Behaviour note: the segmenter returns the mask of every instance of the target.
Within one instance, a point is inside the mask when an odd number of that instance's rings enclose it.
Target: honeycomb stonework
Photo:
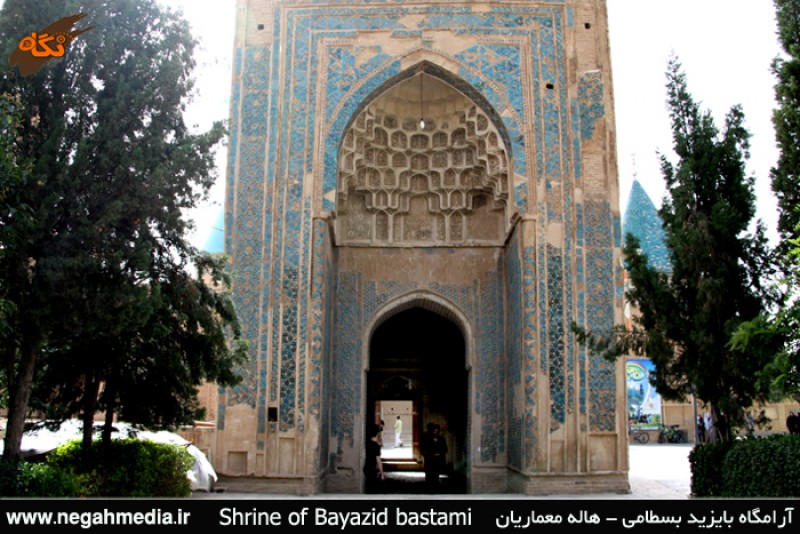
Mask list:
[[[437,121],[429,117],[423,130],[412,117],[401,121],[393,115],[374,115],[368,111],[362,112],[345,135],[340,156],[339,188],[337,196],[337,242],[341,245],[357,245],[390,246],[395,245],[459,246],[488,244],[501,245],[506,233],[508,186],[508,160],[498,134],[491,128],[488,117],[472,106],[447,120]]]

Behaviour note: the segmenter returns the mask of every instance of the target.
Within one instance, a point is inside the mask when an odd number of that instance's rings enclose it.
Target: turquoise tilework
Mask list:
[[[526,416],[525,427],[526,449],[526,456],[531,462],[535,455],[535,450],[539,441],[536,430],[536,424],[538,420],[538,408],[536,400],[537,388],[535,379],[537,372],[535,348],[538,334],[536,322],[536,304],[535,300],[537,279],[535,268],[535,248],[530,246],[523,248],[522,268],[523,274],[521,289],[524,307],[523,312],[523,355],[525,363],[525,394]]]
[[[475,293],[478,297],[477,342],[478,358],[476,383],[480,384],[475,393],[476,412],[481,415],[480,440],[480,460],[486,462],[497,462],[498,455],[505,451],[505,427],[504,423],[505,383],[503,366],[498,363],[503,361],[505,349],[503,330],[503,292],[501,275],[499,271],[494,273],[489,273],[481,280],[476,282]]]
[[[514,389],[521,384],[524,376],[533,378],[531,373],[523,372],[527,368],[525,354],[524,344],[525,321],[523,299],[523,278],[522,265],[520,256],[519,231],[515,231],[510,241],[505,257],[506,265],[505,269],[507,298],[507,337],[505,345],[506,349],[508,390],[506,411],[509,417],[508,430],[508,451],[509,465],[518,469],[523,469],[523,460],[525,456],[523,439],[525,435],[525,422],[516,405],[520,401],[513,396]]]
[[[323,197],[335,189],[339,144],[352,118],[388,86],[411,74],[382,46],[367,50],[372,59],[360,64],[354,58],[364,50],[349,42],[359,31],[389,31],[397,38],[410,38],[430,30],[448,29],[460,35],[480,36],[481,42],[449,59],[459,66],[458,73],[427,64],[425,70],[452,85],[486,109],[504,137],[518,175],[546,181],[548,199],[535,202],[527,181],[515,187],[516,209],[564,225],[570,236],[564,245],[522,249],[517,235],[508,243],[508,261],[467,287],[432,284],[429,289],[456,305],[476,327],[481,390],[476,393],[476,406],[482,416],[481,461],[493,461],[505,450],[512,466],[526,468],[536,444],[535,372],[549,373],[552,401],[548,411],[551,421],[561,425],[575,401],[583,414],[589,405],[594,429],[607,429],[614,416],[614,370],[602,362],[589,362],[590,376],[585,375],[583,352],[564,328],[574,309],[593,329],[613,321],[616,278],[610,247],[621,240],[621,230],[607,203],[570,204],[569,179],[581,179],[580,143],[593,138],[596,121],[602,119],[603,76],[582,76],[576,100],[568,101],[564,33],[573,25],[572,12],[555,0],[494,6],[489,13],[473,13],[470,7],[442,4],[426,7],[376,1],[349,8],[337,1],[307,2],[302,9],[276,8],[272,34],[278,47],[236,49],[234,59],[228,193],[226,197],[225,248],[234,258],[234,294],[247,338],[254,341],[243,384],[227,390],[227,401],[220,408],[220,428],[224,427],[225,405],[244,403],[258,407],[259,433],[265,428],[263,407],[278,403],[280,430],[303,429],[305,415],[320,418],[324,437],[328,435],[326,412],[331,411],[330,432],[337,440],[337,453],[355,444],[353,422],[360,408],[361,340],[351,332],[360,332],[380,306],[416,285],[362,280],[360,274],[336,272],[335,255],[326,244],[325,223],[310,219],[314,205],[330,211],[336,207]],[[525,413],[511,411],[515,402],[504,383],[525,380]],[[323,182],[317,197],[307,197],[302,183],[311,177]],[[406,15],[425,14],[423,25],[414,30],[403,26]],[[324,117],[315,117],[320,81],[325,92]],[[323,38],[340,39],[325,50],[325,64],[317,55]],[[574,371],[589,390],[571,391]],[[525,97],[522,71],[528,72],[533,84]],[[328,462],[327,440],[323,437],[320,462]],[[321,168],[314,168],[315,154],[323,154]],[[326,135],[315,138],[318,121]],[[508,367],[505,376],[501,354],[506,353]],[[572,277],[578,290],[572,294]]]
[[[583,207],[583,217],[585,221],[585,270],[586,281],[585,304],[586,323],[589,329],[599,332],[610,331],[614,323],[614,307],[621,294],[622,280],[615,264],[612,247],[615,245],[618,221],[612,214],[611,205],[606,201],[601,202],[586,202]],[[614,364],[594,355],[589,360],[588,404],[591,408],[590,417],[590,430],[611,431],[615,429],[616,403],[615,391],[616,383]],[[581,348],[582,355],[586,352]]]
[[[668,250],[665,243],[663,224],[656,207],[641,185],[638,180],[634,180],[630,193],[622,224],[622,230],[625,234],[630,233],[640,240],[640,247],[648,259],[648,264],[662,272],[671,273],[671,263]]]
[[[604,96],[604,84],[601,72],[597,71],[583,74],[578,85],[580,125],[580,132],[582,140],[588,140],[592,138],[597,121],[601,119],[605,116]]]
[[[337,439],[337,455],[341,455],[344,447],[354,447],[354,421],[359,409],[359,394],[361,386],[361,337],[353,333],[359,332],[363,322],[359,301],[361,277],[358,273],[339,273],[335,295],[335,312],[334,344],[335,356],[332,360],[332,373],[335,378],[332,402],[332,433]]]

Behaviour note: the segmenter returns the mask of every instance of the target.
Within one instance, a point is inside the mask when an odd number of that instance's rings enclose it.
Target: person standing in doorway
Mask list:
[[[704,415],[705,437],[707,443],[711,443],[714,442],[713,430],[713,425],[712,416],[709,410]]]
[[[745,414],[745,423],[746,433],[748,437],[753,437],[755,428],[755,421],[751,411],[747,410]]]
[[[790,410],[789,415],[786,420],[786,424],[789,434],[793,435],[800,434],[800,415]]]
[[[428,430],[423,437],[421,445],[421,450],[423,457],[426,484],[432,494],[439,492],[439,479],[444,470],[446,463],[446,456],[448,449],[446,441],[442,435],[439,424],[428,424]]]
[[[705,428],[705,424],[702,416],[698,415],[696,419],[696,443],[706,443]]]
[[[403,445],[401,438],[403,423],[400,415],[398,415],[394,424],[395,439],[394,444],[395,448],[404,446]]]
[[[365,489],[366,493],[380,493],[383,482],[385,478],[381,456],[381,446],[379,442],[379,436],[383,427],[377,424],[372,427],[366,446],[366,452],[363,470],[365,477]]]

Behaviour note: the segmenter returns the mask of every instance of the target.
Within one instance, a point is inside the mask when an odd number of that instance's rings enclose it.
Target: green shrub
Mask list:
[[[194,462],[194,458],[185,448],[169,444],[129,438],[112,440],[108,451],[103,448],[100,441],[94,441],[89,451],[84,454],[80,440],[73,440],[51,452],[43,462],[31,462],[22,460],[17,462],[0,461],[0,496],[53,497],[183,497],[191,495],[191,483],[187,475]]]
[[[56,467],[44,462],[32,462],[21,460],[16,462],[0,461],[0,496],[49,497],[73,497],[82,495],[82,481],[70,470]]]
[[[737,440],[725,458],[723,478],[723,492],[726,497],[800,497],[800,436],[784,435],[773,435],[766,437]]]
[[[777,434],[769,436],[742,439],[724,443],[697,445],[691,452],[689,456],[692,475],[691,489],[693,497],[800,497],[800,436]]]
[[[0,458],[0,496],[19,496],[23,494],[23,479],[19,462],[11,462]]]
[[[183,497],[191,495],[191,483],[187,476],[187,471],[192,467],[194,459],[186,449],[174,445],[130,438],[112,440],[108,450],[103,448],[100,441],[94,441],[90,450],[85,453],[82,449],[80,440],[72,441],[58,448],[48,456],[48,464],[65,469],[73,469],[82,481],[83,488],[87,495],[104,497]]]
[[[81,478],[77,476],[69,469],[63,469],[44,462],[20,462],[20,472],[22,480],[23,492],[26,497],[78,497],[83,495]]]
[[[694,497],[716,497],[723,496],[723,475],[725,458],[731,447],[731,442],[697,444],[689,454],[691,473],[691,492]]]

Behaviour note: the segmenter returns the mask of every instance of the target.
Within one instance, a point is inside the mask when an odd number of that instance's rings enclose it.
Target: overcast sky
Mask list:
[[[671,155],[672,139],[666,105],[665,74],[670,53],[674,51],[684,68],[690,93],[703,108],[712,112],[718,129],[723,127],[725,116],[733,105],[740,104],[744,112],[746,126],[751,133],[751,156],[748,166],[749,174],[755,176],[758,201],[757,217],[763,220],[771,237],[776,238],[777,211],[776,202],[770,188],[769,169],[776,164],[778,155],[771,118],[775,106],[774,89],[775,79],[770,70],[772,60],[781,53],[777,38],[773,0],[673,0],[665,1],[609,0],[609,36],[612,54],[612,73],[614,85],[620,191],[624,210],[634,173],[658,207],[666,190],[656,151]]]
[[[769,185],[769,170],[778,159],[770,113],[774,108],[774,78],[770,70],[771,62],[780,52],[776,36],[775,12],[772,0],[608,0],[609,38],[611,43],[621,207],[624,213],[634,174],[658,207],[665,192],[657,152],[671,154],[672,140],[666,106],[665,75],[670,54],[674,52],[683,65],[690,92],[703,108],[712,111],[718,127],[724,126],[724,116],[734,104],[742,104],[746,125],[752,134],[749,173],[757,177],[758,215],[774,238],[777,219],[776,204]],[[235,0],[206,1],[190,0],[160,0],[166,4],[181,7],[203,44],[197,56],[201,64],[198,71],[200,93],[189,120],[206,129],[212,120],[228,118],[230,77],[235,19]],[[226,149],[222,149],[220,176],[211,205],[197,211],[196,245],[203,246],[224,197],[224,164]]]

